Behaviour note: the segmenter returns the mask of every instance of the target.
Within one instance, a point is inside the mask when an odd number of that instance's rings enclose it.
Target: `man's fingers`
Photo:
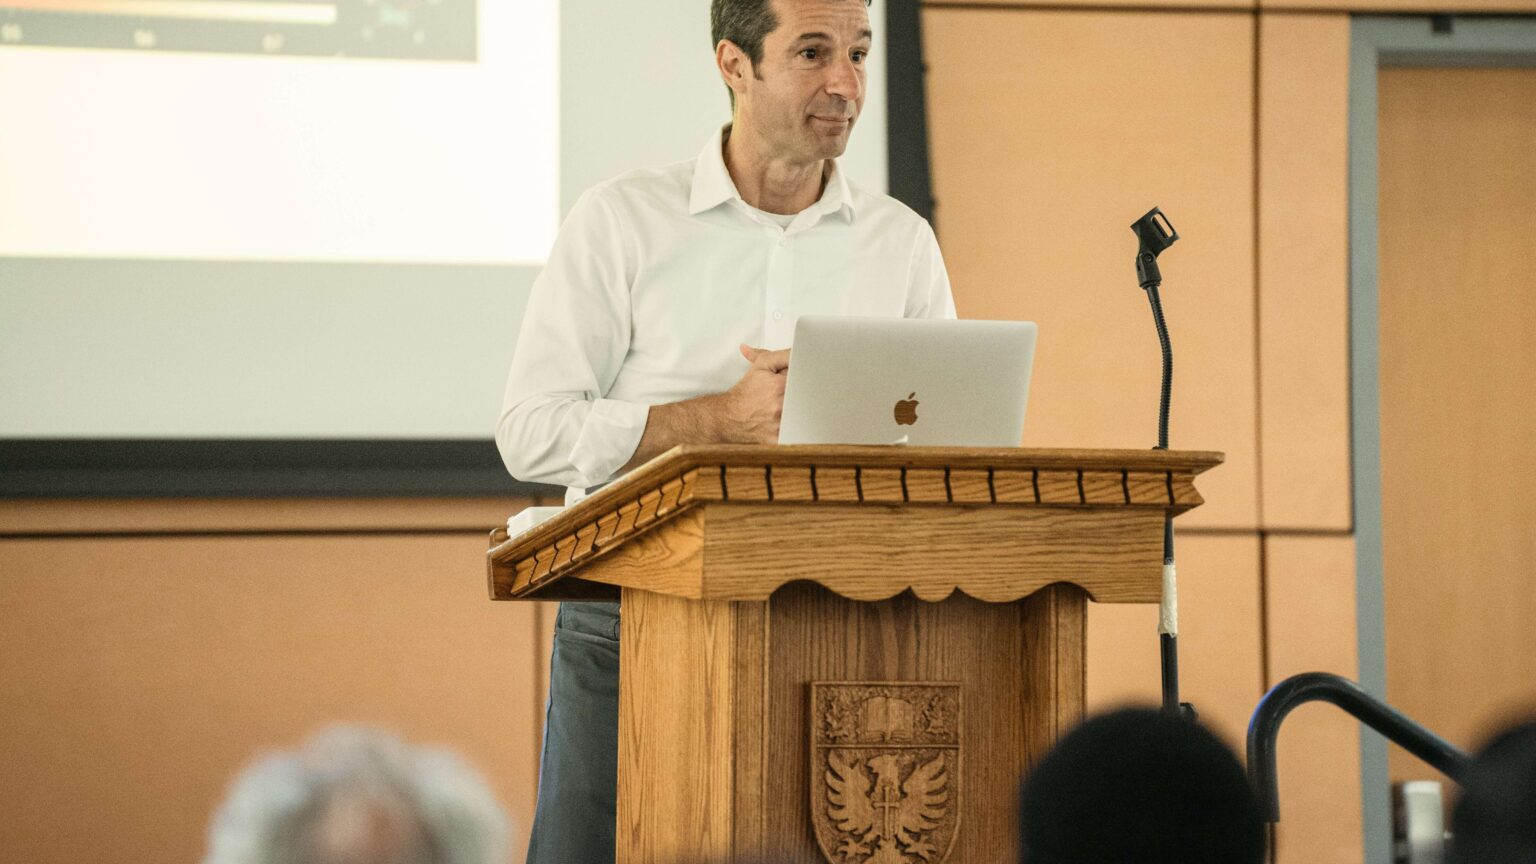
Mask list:
[[[754,366],[776,373],[787,370],[789,366],[790,348],[776,351],[760,351],[752,361]]]
[[[743,343],[739,347],[740,352],[744,358],[750,362],[755,362],[758,356],[764,353],[764,349],[757,348]]]

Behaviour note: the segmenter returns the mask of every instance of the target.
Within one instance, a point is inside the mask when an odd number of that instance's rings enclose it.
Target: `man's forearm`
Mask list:
[[[717,443],[726,439],[719,417],[720,393],[672,403],[652,406],[649,411],[647,423],[635,453],[620,471],[626,472],[681,444]]]

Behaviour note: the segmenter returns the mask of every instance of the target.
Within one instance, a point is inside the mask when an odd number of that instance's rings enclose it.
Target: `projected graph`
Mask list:
[[[464,61],[476,61],[477,0],[126,0],[0,0],[0,45],[60,46],[127,50]]]

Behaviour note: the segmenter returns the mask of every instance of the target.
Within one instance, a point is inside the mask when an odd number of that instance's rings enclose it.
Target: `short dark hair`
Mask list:
[[[754,76],[763,56],[763,42],[766,36],[778,27],[779,21],[772,7],[772,0],[711,0],[710,10],[712,47],[717,47],[722,40],[728,40],[743,50],[754,66]],[[730,91],[731,99],[734,107],[734,91]],[[867,7],[873,0],[864,0]]]
[[[1256,800],[1237,756],[1211,732],[1193,720],[1148,708],[1120,709],[1087,721],[1062,738],[1028,775],[1021,796],[1021,853],[1024,864],[1231,864],[1258,864],[1265,859],[1265,832]]]
[[[1447,859],[1454,864],[1504,864],[1536,860],[1536,721],[1529,721],[1503,731],[1483,747],[1473,760],[1464,779],[1463,791],[1455,807],[1452,822],[1453,837]]]
[[[744,51],[755,67],[761,62],[764,38],[778,26],[778,19],[772,8],[771,0],[712,0],[710,9],[712,46],[718,46],[722,40],[729,40]]]

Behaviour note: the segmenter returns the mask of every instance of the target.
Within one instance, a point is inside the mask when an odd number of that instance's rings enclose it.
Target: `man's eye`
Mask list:
[[[818,53],[818,49],[812,48],[801,50],[800,54],[806,58],[806,59],[813,60],[817,59]]]
[[[867,52],[863,51],[853,51],[852,58],[855,63],[862,63],[867,56]]]

